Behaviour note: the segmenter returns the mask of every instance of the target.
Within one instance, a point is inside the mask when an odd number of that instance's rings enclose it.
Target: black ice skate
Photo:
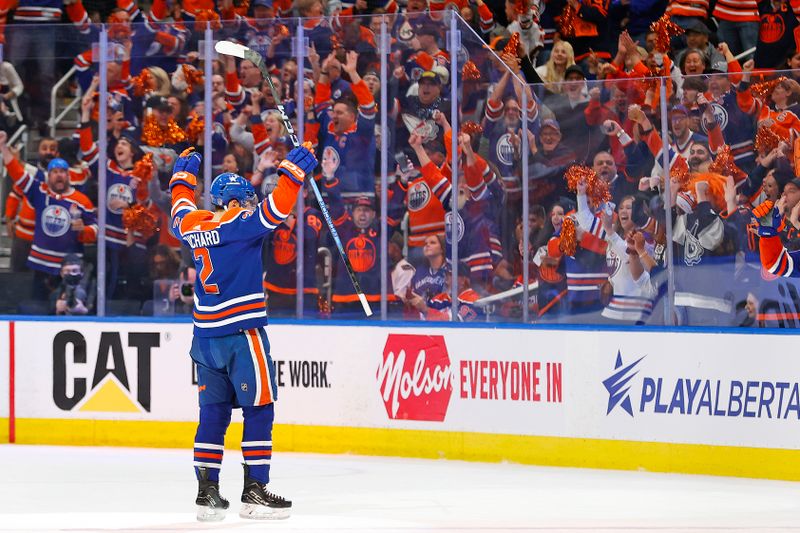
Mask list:
[[[244,487],[241,500],[243,504],[239,513],[241,518],[249,519],[264,520],[286,519],[290,515],[292,503],[291,502],[269,491],[266,485],[259,482],[249,477],[249,468],[245,463],[244,468]]]
[[[196,500],[198,521],[219,521],[224,519],[226,511],[229,506],[229,502],[220,495],[218,482],[209,480],[208,477],[208,469],[203,467],[198,467],[198,471],[200,476],[198,492]]]

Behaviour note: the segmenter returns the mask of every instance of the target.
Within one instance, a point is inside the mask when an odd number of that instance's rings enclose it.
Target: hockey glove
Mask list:
[[[773,207],[770,213],[766,214],[767,221],[765,222],[763,218],[759,218],[755,212],[751,211],[754,217],[759,224],[757,230],[759,236],[766,237],[770,237],[778,235],[782,225],[783,218],[779,211],[778,207]]]
[[[292,150],[288,153],[286,159],[279,164],[278,171],[279,174],[285,175],[298,184],[302,184],[306,175],[312,172],[316,167],[318,163],[312,151],[304,145]]]
[[[188,148],[182,152],[176,162],[173,169],[173,173],[185,172],[196,177],[199,173],[200,167],[202,163],[202,156],[192,148]]]

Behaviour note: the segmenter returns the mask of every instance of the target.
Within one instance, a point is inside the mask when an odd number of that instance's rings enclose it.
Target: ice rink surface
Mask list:
[[[520,465],[352,456],[275,453],[271,489],[295,502],[291,519],[278,522],[252,522],[237,517],[242,478],[239,452],[226,451],[221,479],[222,494],[232,502],[225,522],[200,524],[194,519],[196,485],[191,467],[192,451],[167,450],[4,445],[0,447],[0,531],[264,531],[381,532],[632,531],[800,531],[800,483],[648,473],[534,467]]]

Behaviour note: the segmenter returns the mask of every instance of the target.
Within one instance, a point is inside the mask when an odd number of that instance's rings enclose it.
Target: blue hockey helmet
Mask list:
[[[47,167],[48,172],[56,168],[65,170],[69,170],[69,165],[65,159],[59,158],[53,158],[49,163]]]
[[[219,175],[214,179],[211,186],[210,195],[212,204],[219,207],[226,207],[231,200],[237,200],[242,207],[255,207],[257,199],[254,187],[243,177],[235,173],[227,172]]]

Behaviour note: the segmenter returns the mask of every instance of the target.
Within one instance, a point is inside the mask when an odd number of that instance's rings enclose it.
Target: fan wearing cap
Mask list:
[[[7,134],[0,131],[0,149],[7,172],[15,184],[25,195],[35,210],[36,218],[33,242],[28,260],[28,267],[35,271],[34,282],[34,297],[45,301],[55,284],[60,268],[62,258],[69,253],[83,253],[83,243],[95,243],[97,236],[96,211],[90,199],[72,187],[69,180],[69,164],[60,158],[52,159],[48,165],[46,182],[41,182],[28,172],[20,161],[16,159],[7,144]]]
[[[315,112],[320,125],[319,136],[319,145],[323,160],[331,160],[336,166],[335,175],[341,182],[342,195],[356,196],[374,194],[374,169],[376,150],[376,141],[374,133],[377,110],[371,92],[357,71],[358,53],[350,51],[343,66],[351,81],[351,89],[357,102],[346,96],[333,100],[328,76],[322,71],[317,87],[315,98]]]
[[[410,95],[401,89],[399,93],[399,111],[405,128],[398,127],[395,145],[401,147],[407,145],[409,135],[416,133],[422,136],[427,143],[435,139],[440,142],[444,142],[444,130],[434,119],[435,112],[439,112],[448,120],[450,116],[451,102],[446,98],[442,96],[442,80],[439,74],[432,70],[427,70],[421,73],[417,84],[418,89],[416,95]]]
[[[96,285],[90,277],[92,269],[91,265],[84,267],[82,258],[76,254],[68,254],[62,260],[60,272],[60,284],[52,294],[51,303],[51,313],[57,315],[86,315],[94,312],[94,302],[96,294]]]
[[[563,179],[563,175],[567,168],[576,161],[576,157],[571,148],[564,143],[559,123],[554,119],[546,119],[541,122],[540,131],[536,142],[530,144],[531,150],[535,152],[529,160],[529,177],[531,181],[530,194],[530,201],[543,205],[552,205],[558,198],[567,195],[566,186]]]
[[[584,161],[593,155],[598,147],[596,134],[587,139],[586,131],[591,131],[587,123],[585,112],[589,103],[589,95],[584,71],[577,65],[572,65],[566,69],[563,93],[547,95],[543,102],[553,113],[554,117],[559,124],[562,135],[562,140],[577,156],[579,161]]]
[[[340,180],[336,177],[334,163],[322,159],[322,172],[328,197],[330,214],[363,292],[369,302],[379,302],[381,295],[380,260],[380,226],[375,224],[376,214],[374,199],[370,196],[363,195],[356,198],[353,204],[351,214],[347,212],[342,196]],[[334,314],[348,316],[360,316],[361,306],[345,268],[338,268],[335,275],[332,299]],[[396,296],[390,292],[388,296],[390,301],[396,301]]]
[[[262,254],[265,270],[263,287],[267,296],[268,315],[273,317],[286,316],[292,317],[296,315],[297,281],[297,235],[299,230],[295,206],[287,218],[265,239]],[[303,221],[303,301],[304,317],[315,317],[319,310],[318,303],[319,291],[317,287],[316,274],[317,255],[323,223],[323,217],[320,211],[305,203]],[[303,187],[302,194],[307,198],[307,189]]]
[[[7,198],[5,214],[7,222],[7,229],[9,233],[13,232],[13,239],[11,251],[11,271],[19,272],[27,270],[27,260],[33,240],[35,224],[35,211],[23,191],[13,184]],[[44,182],[47,178],[47,165],[55,158],[60,157],[61,143],[50,137],[42,137],[39,141],[37,148],[38,159],[36,166],[25,162],[25,170],[38,181]],[[71,186],[82,192],[87,181],[89,172],[85,167],[70,167],[69,173]]]
[[[703,168],[704,163],[711,163],[708,137],[690,129],[689,111],[682,104],[671,107],[669,114],[671,139],[670,146],[670,157],[677,155],[681,156],[689,165],[690,171],[695,172],[707,172],[707,165]],[[652,176],[662,176],[661,156],[659,151],[655,155],[653,168],[648,173]],[[698,159],[701,149],[708,157]],[[712,134],[719,135],[719,128],[713,128]],[[634,164],[638,161],[632,158],[628,160]],[[632,153],[629,149],[625,153]]]
[[[694,19],[685,24],[687,47],[676,55],[675,60],[675,64],[683,64],[685,55],[693,51],[698,51],[703,57],[703,61],[712,68],[722,70],[727,61],[723,53],[712,45],[709,41],[711,33],[707,25],[704,22]]]

